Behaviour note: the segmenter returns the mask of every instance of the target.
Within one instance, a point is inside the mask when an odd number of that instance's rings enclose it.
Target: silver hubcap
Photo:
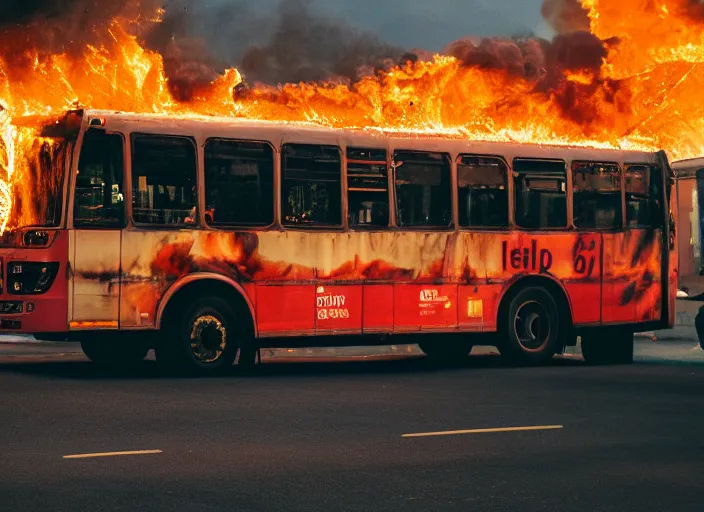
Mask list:
[[[514,320],[514,330],[519,343],[525,351],[536,352],[544,349],[549,340],[550,334],[550,318],[547,310],[541,303],[534,301],[530,301],[521,305],[517,311]]]
[[[193,355],[202,363],[214,363],[222,356],[227,344],[227,333],[225,328],[221,321],[212,315],[205,315],[198,318],[193,322],[190,337],[190,344]]]

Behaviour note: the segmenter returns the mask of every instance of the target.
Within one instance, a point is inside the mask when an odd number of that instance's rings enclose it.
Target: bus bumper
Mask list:
[[[0,298],[0,334],[30,334],[44,332],[54,332],[67,331],[67,302],[65,297],[45,297],[19,298],[5,295]]]

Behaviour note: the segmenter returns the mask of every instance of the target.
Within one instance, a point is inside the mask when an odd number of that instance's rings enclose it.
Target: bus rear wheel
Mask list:
[[[143,361],[149,350],[149,346],[143,343],[128,340],[124,337],[121,339],[113,339],[109,336],[108,339],[91,339],[81,341],[81,347],[84,355],[94,363],[102,366],[119,367],[130,366],[135,365]]]
[[[418,345],[421,351],[430,359],[436,362],[447,364],[450,363],[460,362],[468,357],[473,347],[473,343],[463,340],[461,341],[428,341],[419,343]]]
[[[600,329],[589,333],[581,335],[581,345],[582,355],[586,363],[592,365],[624,365],[633,363],[634,349],[634,342],[633,333],[618,329]]]
[[[242,338],[235,312],[226,301],[218,297],[203,297],[183,308],[174,309],[173,314],[164,319],[163,335],[156,349],[157,362],[168,370],[173,371],[205,375],[220,373],[231,367],[237,355]]]
[[[557,304],[551,294],[542,288],[534,287],[527,287],[519,290],[510,297],[501,319],[499,340],[497,344],[502,356],[513,362],[522,364],[535,365],[543,364],[550,360],[560,349],[560,341],[564,328],[564,322],[559,316]]]

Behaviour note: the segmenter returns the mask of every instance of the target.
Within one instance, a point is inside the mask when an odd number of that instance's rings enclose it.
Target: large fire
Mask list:
[[[423,60],[410,60],[385,71],[371,74],[354,82],[307,83],[246,87],[240,72],[231,68],[209,83],[192,86],[187,95],[175,94],[167,72],[168,58],[142,45],[133,25],[159,24],[162,10],[150,18],[127,19],[122,12],[96,29],[104,32],[96,44],[86,44],[77,50],[49,52],[21,45],[20,55],[13,55],[15,40],[27,42],[20,29],[5,34],[0,44],[0,120],[0,232],[30,220],[12,215],[13,184],[23,183],[35,144],[33,129],[18,120],[25,116],[52,115],[77,106],[101,109],[186,116],[215,115],[298,122],[311,122],[333,127],[444,134],[487,140],[667,149],[675,159],[704,154],[704,6],[700,0],[581,0],[591,34],[559,34],[546,52],[541,49],[541,41],[529,39],[515,43],[461,41],[451,46],[446,54]],[[565,4],[580,10],[575,0],[545,0],[543,11],[549,19],[553,8]],[[504,61],[514,58],[519,61],[519,71]]]

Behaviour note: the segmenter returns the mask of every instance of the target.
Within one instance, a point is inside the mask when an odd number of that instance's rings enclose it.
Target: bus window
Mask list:
[[[123,162],[123,141],[122,136],[115,134],[108,134],[100,130],[89,130],[85,134],[82,144],[76,180],[74,200],[74,227],[83,229],[93,227],[100,228],[111,227],[120,228],[124,227]]]
[[[162,225],[174,225],[193,224],[197,223],[196,208],[197,201],[196,186],[196,151],[193,142],[189,138],[157,135],[134,135],[132,139],[132,156],[133,220],[138,223]]]
[[[241,226],[267,226],[273,223],[274,217],[274,157],[272,147],[267,143],[216,139],[206,141],[205,150],[205,170],[204,174],[205,196],[205,218],[207,223],[216,226],[236,225]]]
[[[567,226],[566,177],[566,166],[564,161],[523,159],[516,158],[514,162],[515,224],[522,228],[533,229],[563,228]]]
[[[575,227],[583,229],[616,229],[622,227],[621,173],[618,165],[612,163],[606,164],[590,162],[573,162],[572,166],[573,180],[573,213]]]
[[[423,227],[446,228],[451,225],[452,213],[451,171],[449,154],[443,153],[430,153],[406,151],[399,151],[394,153],[395,170],[395,183],[398,226],[403,227]]]
[[[387,155],[386,150],[348,147],[347,152],[348,208],[348,221],[351,228],[364,228],[387,227],[389,223],[389,197],[387,167]]]
[[[662,182],[659,168],[647,165],[628,165],[625,174],[626,222],[628,227],[637,228],[662,227],[664,223],[662,208]]]
[[[477,227],[500,228],[508,226],[509,218],[508,213],[507,166],[501,159],[494,157],[486,157],[470,155],[461,155],[458,159],[458,190],[459,222],[461,227]]]
[[[323,226],[342,226],[341,162],[340,151],[337,146],[285,144],[282,149],[282,182],[283,189],[282,200],[283,224],[290,226],[302,225]]]

